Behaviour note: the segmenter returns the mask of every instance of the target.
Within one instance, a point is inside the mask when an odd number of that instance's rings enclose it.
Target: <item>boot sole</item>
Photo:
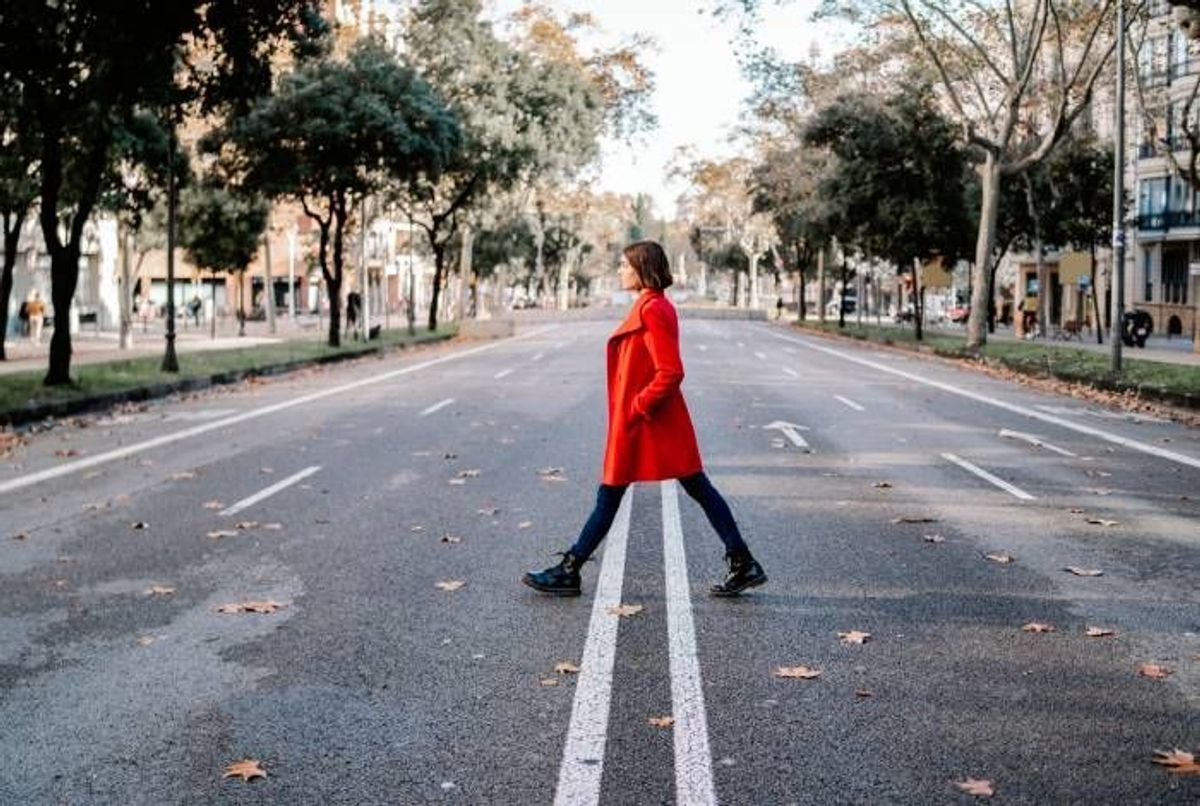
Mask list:
[[[711,595],[716,597],[727,598],[736,597],[746,590],[763,585],[769,580],[765,575],[752,580],[735,590],[710,590]]]
[[[581,595],[581,589],[572,589],[550,588],[538,585],[528,578],[523,576],[522,580],[523,584],[542,593],[558,597],[576,597]]]

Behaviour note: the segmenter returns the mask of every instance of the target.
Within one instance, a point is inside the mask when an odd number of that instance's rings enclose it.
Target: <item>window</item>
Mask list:
[[[1168,184],[1167,176],[1142,180],[1139,187],[1139,213],[1146,215],[1160,214],[1166,211]]]
[[[1188,268],[1188,257],[1186,251],[1164,252],[1162,271],[1162,278],[1163,302],[1170,304],[1187,304]]]
[[[1153,252],[1149,249],[1143,249],[1144,302],[1153,302]]]

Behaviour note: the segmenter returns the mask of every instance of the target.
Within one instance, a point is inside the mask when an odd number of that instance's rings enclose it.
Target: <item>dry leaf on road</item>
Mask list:
[[[872,487],[879,489],[888,489],[893,487],[892,483],[888,481],[880,481],[874,483]]]
[[[868,698],[873,697],[873,691],[868,689],[856,689],[855,696],[862,698]]]
[[[936,518],[925,516],[898,516],[900,517],[893,518],[891,522],[894,524],[911,523],[932,523],[937,522]]]
[[[545,481],[566,481],[564,474],[564,469],[560,467],[547,467],[537,471],[538,475]]]
[[[477,514],[494,517],[499,514],[501,510],[496,507],[490,507],[486,508],[481,508],[477,509]]]
[[[170,477],[171,480],[178,481],[192,479],[196,478],[196,473],[192,471],[180,471],[182,472],[173,473]]]
[[[1104,637],[1115,636],[1116,634],[1115,630],[1099,627],[1088,627],[1085,632],[1086,637]]]
[[[12,540],[21,541],[28,539],[28,534],[24,532],[19,532],[12,536]]]
[[[1156,751],[1152,762],[1167,767],[1170,773],[1179,774],[1200,774],[1200,767],[1194,755],[1176,748],[1170,751]]]
[[[141,636],[136,639],[137,646],[141,647],[145,647],[150,645],[155,642],[155,638],[151,636]]]
[[[243,531],[247,531],[255,529],[259,527],[259,522],[250,520],[251,521],[240,521],[235,524],[235,529]]]
[[[1063,570],[1077,576],[1086,577],[1098,577],[1103,575],[1103,571],[1099,569],[1091,569],[1072,566],[1066,566]]]
[[[268,614],[276,612],[280,608],[285,606],[272,600],[264,601],[250,601],[239,603],[226,604],[218,607],[216,612],[224,614],[255,613]]]
[[[994,795],[995,791],[991,781],[980,779],[969,778],[964,781],[956,782],[956,786],[962,791],[967,794],[984,797],[990,797]]]
[[[777,667],[773,674],[775,677],[795,679],[815,679],[821,676],[821,670],[816,669],[801,665],[792,667]]]
[[[248,758],[241,761],[235,762],[226,766],[224,775],[222,776],[222,780],[233,777],[240,777],[243,782],[248,782],[256,778],[267,778],[266,774],[261,766],[261,762],[255,759]]]
[[[440,542],[448,544],[458,544],[462,542],[462,538],[454,535],[446,534],[440,540]]]
[[[870,633],[854,630],[846,632],[839,632],[838,635],[842,643],[847,644],[863,644],[873,636]]]
[[[261,528],[265,530],[277,531],[283,529],[283,524],[276,522],[269,522],[261,524]]]
[[[464,580],[444,580],[435,583],[435,587],[447,592],[452,592],[461,588],[466,584]]]
[[[1096,525],[1108,527],[1119,525],[1119,521],[1115,520],[1095,517],[1087,517],[1084,522],[1092,525]]]
[[[607,609],[607,613],[621,617],[631,617],[640,613],[644,610],[644,606],[635,604],[620,604],[622,605],[612,606]]]
[[[533,525],[532,521],[523,521],[518,524],[516,528],[523,529],[529,528]]]
[[[541,686],[548,687],[556,686],[559,684],[559,680],[556,678],[543,678],[539,680]]]
[[[1172,670],[1162,665],[1151,663],[1143,663],[1137,667],[1137,671],[1138,675],[1152,679],[1160,680],[1166,678],[1172,674]]]
[[[569,661],[560,661],[554,668],[554,672],[562,674],[577,674],[580,670],[578,666]]]
[[[1047,623],[1031,622],[1022,626],[1022,631],[1033,633],[1047,633],[1056,631],[1056,628],[1052,625]]]
[[[208,532],[207,537],[214,539],[237,536],[240,533],[236,530],[221,529]]]
[[[146,595],[151,596],[168,596],[173,595],[176,591],[175,587],[156,585],[146,591]]]
[[[675,719],[671,716],[662,716],[660,717],[650,717],[647,721],[650,726],[662,728],[668,728],[673,726]]]
[[[464,469],[458,473],[458,478],[478,478],[481,474],[481,470],[477,469]]]
[[[215,500],[211,500],[203,503],[203,508],[211,510],[215,510],[224,509],[225,505],[221,501]]]
[[[1004,553],[988,553],[984,555],[985,559],[1001,564],[1009,564],[1015,561],[1015,558],[1011,555]]]
[[[945,542],[945,538],[939,534],[927,534],[923,536],[924,542],[938,544]]]
[[[452,478],[448,480],[448,484],[457,486],[461,486],[466,484],[466,480],[463,478]]]
[[[80,455],[81,451],[73,448],[68,449],[59,449],[54,451],[54,456],[61,458],[68,458]]]

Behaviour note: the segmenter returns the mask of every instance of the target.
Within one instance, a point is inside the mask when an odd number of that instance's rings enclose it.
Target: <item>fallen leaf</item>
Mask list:
[[[518,524],[517,528],[522,529],[529,528],[533,525],[532,521],[523,521]]]
[[[1111,495],[1112,491],[1108,489],[1104,488],[1089,488],[1088,491],[1095,495],[1100,496],[1106,496]]]
[[[225,505],[220,501],[215,500],[211,500],[206,502],[202,505],[205,509],[214,510],[224,509]]]
[[[773,674],[775,677],[797,679],[816,679],[823,673],[819,670],[803,666],[795,666],[793,667],[777,667]]]
[[[894,524],[911,523],[932,523],[937,522],[936,518],[925,516],[898,516],[900,517],[893,518],[891,522]]]
[[[1022,631],[1033,633],[1047,633],[1056,631],[1056,628],[1051,624],[1035,622],[1031,622],[1022,626]]]
[[[448,480],[449,484],[458,486],[467,484],[465,478],[452,478]]]
[[[452,460],[458,458],[457,454],[453,452],[445,452],[443,455],[443,459],[448,460]],[[414,452],[414,455],[427,456],[431,455],[431,452],[427,451],[420,451],[418,452]]]
[[[989,553],[984,555],[985,559],[1001,564],[1009,564],[1015,561],[1014,557],[1005,553]]]
[[[1091,569],[1072,566],[1066,566],[1063,570],[1077,576],[1086,577],[1097,577],[1103,575],[1103,571],[1099,569]]]
[[[263,778],[267,777],[265,772],[261,766],[261,762],[255,759],[251,759],[247,759],[227,765],[222,780],[233,777],[240,777],[244,782],[248,782],[256,778]]]
[[[149,529],[149,523],[140,521],[131,523],[131,528],[135,530],[145,530]]]
[[[538,475],[544,480],[549,481],[565,481],[564,469],[559,467],[547,467],[537,471]]]
[[[481,508],[477,509],[477,514],[488,516],[494,516],[500,513],[500,509],[496,507],[491,507],[489,508]]]
[[[647,721],[650,726],[662,728],[668,728],[673,726],[675,719],[671,716],[662,716],[660,717],[650,717]]]
[[[1167,678],[1173,672],[1168,668],[1159,664],[1149,663],[1143,663],[1137,667],[1137,673],[1141,676],[1153,679],[1159,680]]]
[[[873,487],[880,489],[888,489],[893,487],[892,483],[885,481],[874,482]]]
[[[847,632],[839,632],[838,635],[842,643],[847,644],[863,644],[872,637],[870,633],[854,630]]]
[[[450,544],[458,544],[462,542],[462,538],[458,536],[448,534],[443,536],[440,540],[440,542]]]
[[[862,698],[868,698],[873,697],[873,691],[866,689],[857,689],[855,692],[855,696]]]
[[[283,524],[276,522],[269,522],[261,524],[261,528],[265,530],[269,530],[276,531],[283,529]]]
[[[539,680],[541,686],[548,687],[555,686],[559,685],[559,680],[556,678],[543,678]]]
[[[927,534],[923,536],[923,540],[928,543],[939,544],[945,542],[945,538],[941,535],[937,534]]]
[[[1108,628],[1094,627],[1088,627],[1085,632],[1085,635],[1089,637],[1101,637],[1116,636],[1116,631]]]
[[[458,478],[476,478],[481,475],[481,471],[478,469],[463,469],[458,474]]]
[[[1167,767],[1170,773],[1179,774],[1200,774],[1200,766],[1197,762],[1194,754],[1176,748],[1170,751],[1156,751],[1152,762]]]
[[[554,672],[562,674],[577,674],[580,670],[578,666],[569,661],[562,661],[555,665]]]
[[[139,461],[139,465],[143,467],[152,467],[156,464],[153,460],[149,459],[143,459]]]
[[[12,540],[21,541],[28,539],[28,534],[24,532],[19,532],[12,536]]]
[[[280,608],[285,606],[271,600],[264,601],[252,601],[222,605],[217,608],[217,612],[225,614],[252,613],[268,614],[276,612]]]
[[[991,781],[971,778],[969,778],[964,781],[956,782],[956,786],[962,791],[967,794],[984,797],[990,797],[994,795],[995,791]]]
[[[1085,510],[1079,507],[1073,507],[1069,510],[1071,514],[1083,514]]]
[[[81,451],[73,448],[68,449],[59,449],[54,451],[54,456],[61,458],[68,458],[80,455]]]
[[[1088,517],[1084,521],[1089,524],[1109,527],[1119,525],[1119,521],[1115,520],[1095,517]]]
[[[217,539],[236,536],[240,533],[236,530],[221,529],[208,532],[206,536],[213,539]]]
[[[141,636],[136,639],[136,645],[143,647],[148,646],[153,643],[156,639],[151,636]]]
[[[1100,470],[1089,469],[1085,471],[1088,476],[1095,477],[1111,477],[1112,473]]]
[[[631,617],[640,613],[644,610],[644,605],[628,604],[623,604],[615,606],[610,606],[607,610],[608,613],[620,617]]]
[[[146,595],[151,596],[168,596],[173,595],[176,591],[175,587],[155,585],[146,591]]]
[[[410,527],[410,531],[416,533],[422,532],[425,527],[418,525]]]
[[[247,521],[240,521],[235,524],[235,529],[242,531],[248,531],[257,528],[260,524],[256,521],[249,520]]]
[[[463,587],[466,583],[462,580],[445,580],[435,583],[435,586],[440,589],[447,592],[453,592]]]

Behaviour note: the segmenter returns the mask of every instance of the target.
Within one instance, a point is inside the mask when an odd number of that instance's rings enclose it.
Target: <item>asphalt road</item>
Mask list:
[[[711,599],[706,587],[723,573],[721,546],[697,507],[673,484],[636,485],[602,553],[584,568],[585,596],[561,601],[520,586],[520,573],[554,563],[590,510],[604,437],[603,344],[612,323],[577,323],[530,329],[511,341],[436,347],[68,422],[30,437],[0,468],[0,804],[415,804],[654,803],[797,804],[972,802],[955,783],[986,778],[1002,803],[1197,803],[1200,775],[1174,775],[1152,762],[1155,750],[1200,749],[1200,432],[963,372],[947,364],[793,333],[764,323],[684,320],[685,392],[710,476],[726,496],[771,582],[738,600]],[[257,758],[266,779],[222,779],[227,764]],[[274,613],[218,613],[221,605],[271,601]],[[777,678],[779,667],[819,669],[815,680]],[[619,619],[605,609],[612,602],[643,605],[641,613]],[[1171,670],[1164,680],[1137,674],[1144,662]],[[847,631],[871,633],[863,645],[838,640]],[[1023,632],[1029,622],[1053,624],[1054,632]],[[578,675],[554,671],[565,660],[581,666]],[[1117,633],[1088,638],[1088,626]]]

